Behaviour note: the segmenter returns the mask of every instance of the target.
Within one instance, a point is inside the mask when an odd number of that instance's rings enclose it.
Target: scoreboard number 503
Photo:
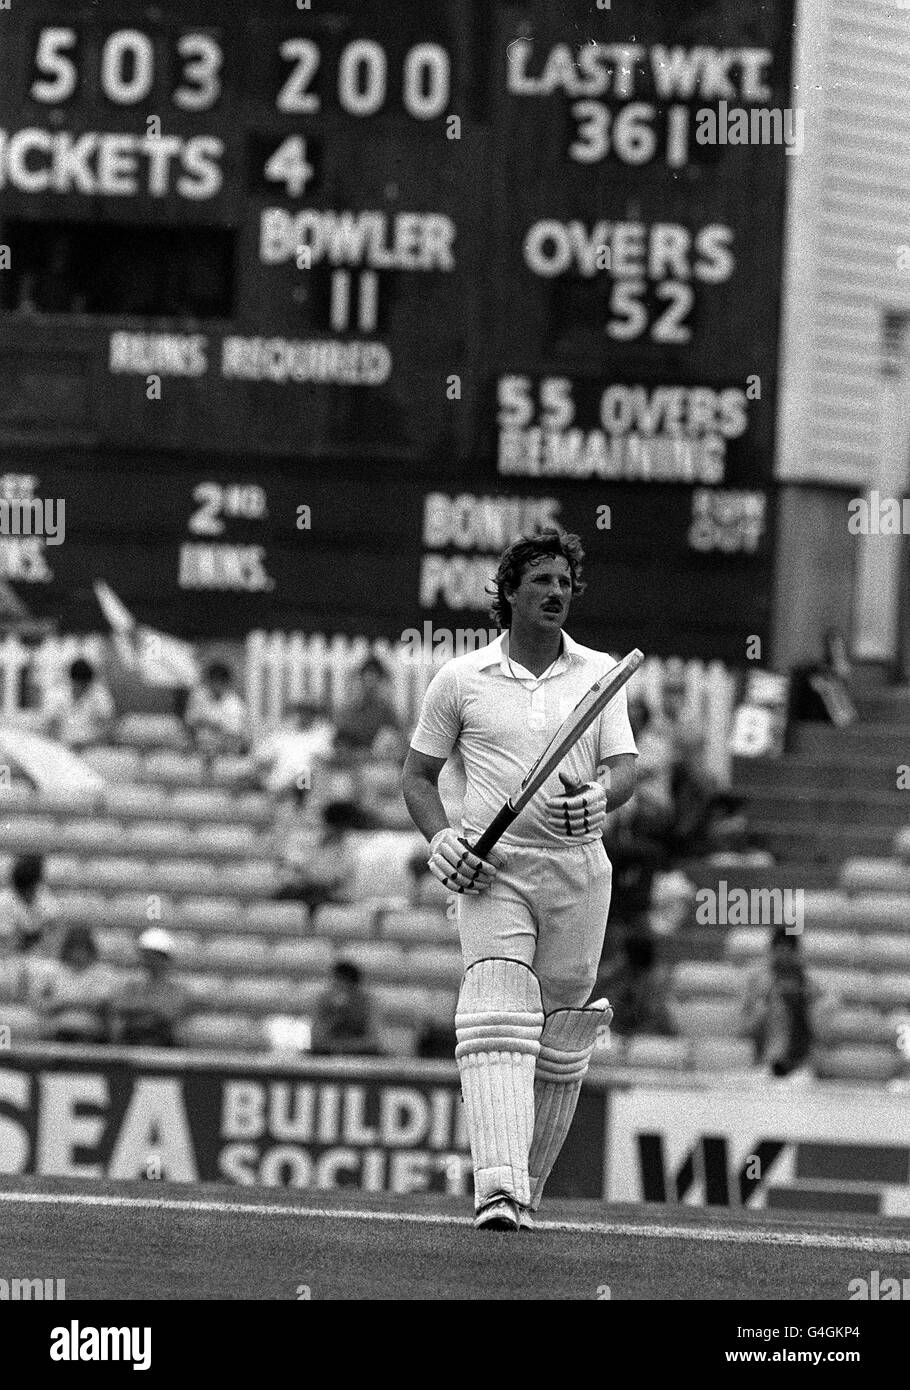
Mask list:
[[[112,32],[101,45],[98,81],[101,93],[114,104],[128,106],[144,101],[151,92],[155,79],[154,41],[146,34],[134,28]],[[28,91],[32,99],[43,104],[58,105],[71,100],[80,82],[79,35],[75,29],[67,27],[45,27],[39,32],[34,58],[35,76]],[[213,107],[221,93],[220,71],[223,61],[222,49],[213,37],[205,33],[186,33],[177,40],[176,50],[180,63],[180,81],[170,94],[173,104],[186,111],[202,111]]]
[[[156,78],[155,41],[145,32],[132,28],[114,31],[101,42],[98,87],[103,96],[116,105],[129,106],[144,102],[152,92]],[[384,47],[373,39],[360,38],[343,45],[338,56],[336,80],[337,105],[348,114],[361,117],[374,116],[387,105],[389,94],[389,62]],[[28,92],[33,101],[57,106],[72,99],[80,84],[82,60],[79,31],[68,26],[46,26],[39,31],[34,56],[34,75]],[[179,79],[169,96],[174,105],[186,111],[204,111],[213,107],[221,96],[224,55],[220,42],[209,32],[187,32],[175,41]],[[402,107],[412,118],[425,121],[439,117],[448,109],[451,93],[451,65],[447,50],[437,43],[425,42],[412,46],[403,56],[400,75]],[[319,113],[324,98],[312,85],[322,75],[323,55],[318,43],[308,37],[292,36],[279,43],[278,53],[291,68],[275,97],[277,111],[294,115]]]

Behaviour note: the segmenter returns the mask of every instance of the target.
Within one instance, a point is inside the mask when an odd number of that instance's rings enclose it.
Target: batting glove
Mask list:
[[[607,812],[607,793],[599,782],[572,783],[559,773],[565,789],[562,794],[549,797],[545,803],[546,817],[551,827],[560,834],[571,837],[600,832],[605,824]]]
[[[458,893],[478,894],[491,884],[502,861],[501,857],[491,855],[491,860],[482,860],[471,851],[466,840],[450,827],[437,832],[430,843],[429,868],[448,890]]]

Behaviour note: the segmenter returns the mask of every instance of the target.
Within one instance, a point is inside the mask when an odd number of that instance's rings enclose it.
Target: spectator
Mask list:
[[[83,658],[76,658],[69,667],[69,685],[51,697],[45,716],[45,729],[49,736],[57,739],[72,749],[78,750],[106,742],[110,738],[115,712],[114,703],[109,689],[97,676],[91,663]]]
[[[616,814],[626,820],[634,822],[640,833],[658,835],[672,824],[675,812],[672,788],[672,775],[675,753],[674,741],[666,727],[662,728],[652,715],[645,701],[639,698],[630,698],[628,704],[629,717],[639,754],[636,764],[636,790],[631,799]]]
[[[50,1040],[61,1042],[100,1043],[108,1040],[108,1012],[114,988],[114,976],[108,967],[99,962],[97,947],[90,929],[74,925],[67,932],[61,945],[59,959],[54,968],[36,991],[33,1001],[44,1022],[44,1036]]]
[[[666,864],[668,855],[664,841],[671,824],[674,811],[670,787],[669,749],[662,737],[654,731],[650,713],[642,700],[629,699],[629,717],[639,752],[636,790],[631,799],[607,820],[603,840],[613,868],[611,920],[630,929],[646,929],[655,873]]]
[[[381,1055],[373,1001],[362,983],[360,970],[351,962],[340,960],[333,966],[332,981],[316,1002],[312,1030],[312,1053],[319,1055]]]
[[[175,944],[170,934],[160,927],[153,927],[142,933],[138,945],[142,976],[127,983],[113,998],[111,1004],[111,1042],[169,1047],[180,1045],[182,1026],[193,1005],[189,990],[173,978],[172,969]]]
[[[674,855],[687,856],[704,852],[709,847],[710,831],[719,784],[707,768],[705,735],[702,724],[686,710],[686,686],[684,669],[681,662],[668,662],[662,687],[660,707],[648,728],[648,736],[658,740],[669,767],[672,819],[663,837],[668,850]]]
[[[416,1056],[422,1059],[450,1061],[455,1052],[457,1040],[453,1010],[452,1020],[446,1021],[439,1017],[425,1017],[419,1024],[416,1040]]]
[[[321,813],[322,827],[313,843],[312,832],[303,827],[287,831],[281,853],[286,880],[276,894],[278,900],[303,902],[312,910],[324,903],[349,901],[356,869],[352,832],[372,827],[373,820],[352,801],[335,801],[324,804]]]
[[[798,722],[829,722],[838,727],[845,727],[856,721],[858,714],[847,684],[851,674],[851,666],[842,634],[836,629],[828,629],[824,634],[823,655],[821,662],[795,668],[792,675],[791,718]]]
[[[358,669],[358,690],[353,699],[341,707],[336,719],[335,747],[339,752],[364,755],[371,752],[376,756],[397,756],[401,751],[402,730],[396,709],[387,695],[388,675],[383,665],[376,657],[368,657]]]
[[[43,882],[44,860],[39,855],[22,855],[15,860],[11,871],[9,886],[0,891],[0,954],[30,952],[41,946],[47,947],[58,917],[57,903]]]
[[[314,766],[331,757],[333,740],[332,725],[322,706],[314,702],[301,701],[291,706],[279,726],[256,747],[254,755],[257,777],[266,790],[276,797],[292,792],[300,805],[311,786]]]
[[[57,234],[44,257],[46,263],[36,269],[24,272],[20,283],[17,307],[19,312],[56,314],[75,313],[85,313],[87,298],[77,289],[77,281],[73,266],[70,243],[64,235]]]
[[[191,739],[199,750],[209,754],[242,752],[246,746],[247,711],[243,701],[234,688],[234,677],[231,668],[223,662],[214,661],[206,669],[202,682],[191,691],[184,715],[184,721]]]
[[[755,1061],[777,1077],[789,1076],[809,1063],[812,1049],[812,994],[800,947],[800,936],[787,933],[785,928],[775,927],[771,934],[768,961],[751,975],[747,983],[744,1011],[746,1031],[753,1041]]]
[[[676,1033],[668,1005],[668,986],[666,970],[656,962],[653,937],[648,933],[638,930],[626,930],[619,955],[606,963],[598,979],[595,994],[607,994],[614,1012],[613,1031],[620,1036],[639,1034],[672,1036]]]

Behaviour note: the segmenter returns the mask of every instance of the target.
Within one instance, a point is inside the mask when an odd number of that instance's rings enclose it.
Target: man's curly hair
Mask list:
[[[547,557],[561,556],[567,560],[570,571],[573,597],[582,594],[586,586],[581,577],[584,552],[578,535],[566,533],[552,526],[530,536],[523,537],[515,541],[503,552],[492,585],[487,585],[487,592],[493,596],[490,611],[491,617],[501,630],[511,626],[511,606],[505,595],[506,588],[514,591],[518,586],[528,566],[538,560]]]

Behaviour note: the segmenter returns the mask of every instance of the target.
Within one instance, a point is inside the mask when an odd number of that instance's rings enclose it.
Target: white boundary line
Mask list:
[[[0,1204],[94,1207],[254,1217],[369,1221],[402,1224],[453,1226],[471,1226],[472,1217],[435,1213],[403,1213],[363,1209],[339,1209],[206,1199],[152,1198],[104,1194],[0,1192]],[[910,1238],[865,1236],[833,1232],[789,1232],[750,1227],[668,1225],[656,1223],[577,1221],[551,1221],[535,1220],[536,1230],[664,1240],[688,1240],[700,1243],[778,1246],[808,1249],[857,1250],[910,1256]]]

